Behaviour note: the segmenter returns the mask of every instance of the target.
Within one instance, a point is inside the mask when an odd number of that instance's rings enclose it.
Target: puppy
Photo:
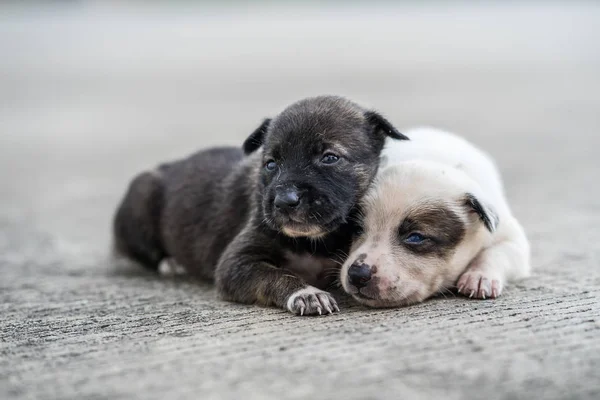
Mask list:
[[[429,128],[411,130],[407,135],[411,140],[401,145],[389,141],[383,152],[382,165],[375,182],[363,200],[364,218],[364,232],[355,239],[351,253],[341,269],[341,282],[344,290],[360,302],[373,307],[400,306],[420,302],[429,297],[454,287],[461,293],[471,298],[487,299],[499,296],[508,280],[524,277],[530,273],[529,245],[522,227],[512,215],[504,194],[500,176],[490,157],[466,141],[452,134]]]
[[[156,270],[164,258],[198,277],[214,281],[221,298],[238,302],[278,306],[300,315],[331,313],[339,309],[334,298],[324,290],[337,276],[341,262],[336,260],[337,251],[348,251],[354,229],[355,206],[366,192],[378,169],[380,153],[387,138],[406,139],[381,115],[340,97],[323,96],[302,100],[290,106],[273,119],[267,119],[244,141],[243,148],[217,148],[201,151],[183,160],[161,165],[155,170],[142,173],[133,180],[114,218],[115,252]]]

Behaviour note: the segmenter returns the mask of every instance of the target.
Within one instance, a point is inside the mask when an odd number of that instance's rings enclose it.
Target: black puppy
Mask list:
[[[268,119],[244,142],[243,148],[215,148],[199,152],[183,160],[161,165],[156,170],[140,174],[133,181],[115,216],[114,231],[116,252],[156,270],[161,260],[168,258],[181,265],[190,273],[205,279],[215,280],[219,294],[227,300],[278,306],[301,315],[331,313],[339,308],[330,294],[316,287],[327,288],[339,269],[338,251],[347,252],[354,229],[352,220],[356,205],[369,186],[378,168],[379,156],[387,135],[397,139],[407,139],[378,113],[365,110],[342,97],[322,96],[302,100],[290,106],[272,120]]]

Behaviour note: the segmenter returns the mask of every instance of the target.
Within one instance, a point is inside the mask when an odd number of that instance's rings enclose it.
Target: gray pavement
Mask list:
[[[67,2],[36,9],[0,5],[0,399],[133,399],[252,398],[429,399],[600,399],[600,207],[598,181],[600,170],[600,8],[592,2],[510,2],[473,6],[466,2],[360,6],[345,10],[240,5],[234,9],[202,8],[186,2],[137,8],[117,3]],[[497,301],[473,301],[451,296],[404,309],[376,310],[363,308],[341,297],[342,313],[318,318],[297,318],[280,310],[232,304],[217,300],[209,285],[152,276],[135,269],[120,270],[107,259],[110,217],[131,175],[144,167],[215,144],[238,144],[262,119],[301,97],[325,93],[342,94],[383,111],[400,128],[424,123],[458,131],[494,155],[503,172],[510,202],[532,241],[534,276],[510,287]]]

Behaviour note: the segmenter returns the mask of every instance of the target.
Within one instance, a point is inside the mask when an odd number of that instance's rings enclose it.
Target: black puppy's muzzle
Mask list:
[[[349,267],[348,272],[348,276],[349,282],[353,285],[358,289],[365,287],[372,278],[372,272],[370,266],[361,262],[355,262]]]
[[[277,211],[284,214],[289,214],[297,210],[302,204],[304,200],[303,192],[299,190],[295,187],[281,187],[276,189],[275,196],[273,203]]]
[[[274,205],[278,210],[283,211],[288,211],[293,209],[300,205],[301,199],[301,194],[294,190],[287,190],[276,194],[274,201]]]

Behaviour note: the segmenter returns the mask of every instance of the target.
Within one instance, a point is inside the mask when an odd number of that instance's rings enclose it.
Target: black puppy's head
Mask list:
[[[259,190],[264,221],[269,227],[292,237],[319,237],[336,229],[345,222],[351,210],[366,191],[378,168],[380,154],[387,136],[399,139],[407,139],[378,113],[364,110],[358,105],[343,98],[332,96],[321,96],[302,100],[290,106],[272,120],[266,120],[244,143],[244,151],[249,154],[262,146],[262,166],[259,181]]]

